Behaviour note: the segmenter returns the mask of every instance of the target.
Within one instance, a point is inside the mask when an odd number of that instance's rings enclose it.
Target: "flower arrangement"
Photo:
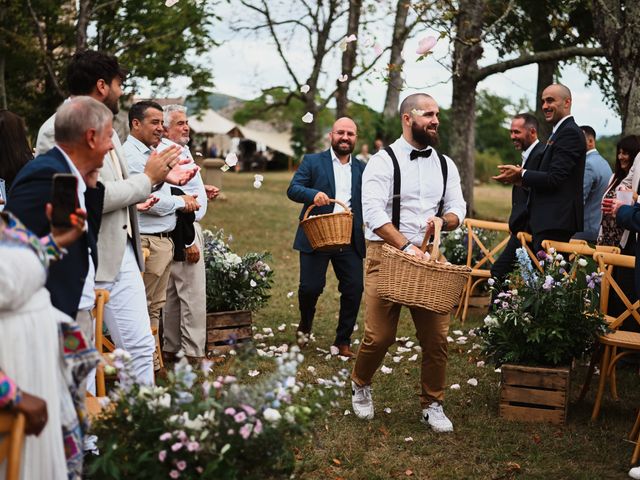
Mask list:
[[[97,435],[100,454],[88,459],[89,478],[158,479],[162,478],[181,479],[214,478],[218,479],[263,478],[291,473],[295,465],[293,448],[307,432],[311,421],[326,412],[326,404],[334,403],[344,389],[347,372],[329,379],[317,379],[317,384],[305,384],[295,378],[303,358],[296,346],[272,360],[276,370],[260,381],[244,383],[237,380],[247,372],[239,371],[237,376],[212,370],[212,363],[204,361],[201,372],[196,372],[184,357],[179,361],[163,386],[141,386],[134,382],[128,353],[121,350],[114,351],[112,360],[118,374],[118,381],[110,396],[110,403],[94,423],[90,432]]]
[[[224,239],[224,231],[220,229],[215,232],[208,230],[203,231],[204,243],[204,258],[206,273],[206,284],[207,312],[217,312],[239,310],[248,310],[255,311],[264,305],[270,296],[269,292],[273,282],[273,272],[265,260],[270,256],[266,253],[249,253],[241,257],[232,251]]]
[[[450,263],[458,265],[466,265],[467,261],[468,245],[468,228],[463,224],[451,232],[443,233],[440,245],[441,252]],[[486,231],[482,229],[474,229],[474,233],[478,236],[485,246],[491,246],[496,240],[496,231]],[[482,253],[478,245],[474,242],[472,249],[472,264],[481,258]]]
[[[573,358],[579,357],[589,350],[599,334],[603,333],[606,327],[599,309],[599,293],[596,287],[600,282],[600,276],[585,258],[577,257],[570,262],[561,255],[552,250],[547,253],[540,251],[537,257],[543,269],[542,273],[535,268],[526,252],[521,247],[517,252],[518,267],[501,286],[492,279],[489,282],[495,298],[492,310],[484,320],[484,325],[480,330],[484,343],[483,352],[497,364],[509,363],[551,366],[570,364]]]

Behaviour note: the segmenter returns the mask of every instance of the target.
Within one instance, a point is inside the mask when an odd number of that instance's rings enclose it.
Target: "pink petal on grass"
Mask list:
[[[427,36],[419,41],[418,46],[416,53],[419,55],[424,55],[431,51],[435,46],[438,40],[433,36]]]

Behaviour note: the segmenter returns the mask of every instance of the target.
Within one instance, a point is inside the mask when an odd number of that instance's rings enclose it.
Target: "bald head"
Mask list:
[[[400,113],[401,117],[405,114],[410,114],[413,110],[417,110],[421,109],[421,105],[427,100],[431,100],[435,103],[434,99],[430,95],[423,93],[417,93],[407,96],[403,101],[400,106]]]
[[[571,91],[565,86],[561,84],[551,84],[542,92],[542,111],[547,122],[553,125],[555,125],[563,118],[571,114],[571,106],[572,102]]]
[[[342,163],[348,163],[350,154],[354,151],[357,137],[357,126],[349,117],[340,117],[333,125],[332,130],[329,134],[329,138],[331,146],[336,155]]]

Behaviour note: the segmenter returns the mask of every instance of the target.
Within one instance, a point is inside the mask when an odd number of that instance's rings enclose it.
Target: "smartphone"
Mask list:
[[[52,193],[52,226],[71,228],[70,215],[75,212],[79,205],[77,193],[77,178],[72,174],[54,174],[53,178]]]
[[[7,198],[6,194],[6,190],[5,181],[2,179],[0,179],[0,211],[3,211]]]

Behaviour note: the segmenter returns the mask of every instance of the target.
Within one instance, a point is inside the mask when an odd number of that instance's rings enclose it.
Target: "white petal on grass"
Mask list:
[[[333,345],[330,346],[330,351],[331,355],[337,356],[339,354],[339,350],[337,346]]]
[[[469,378],[471,379],[467,380],[467,384],[468,384],[475,387],[476,386],[478,385],[478,380],[474,378]]]
[[[412,437],[405,437],[404,440],[406,442],[412,442],[414,441]]]
[[[411,351],[411,348],[407,348],[400,346],[397,348],[397,352],[400,353],[406,353]]]
[[[360,344],[360,340],[359,339],[355,339],[353,342],[354,345],[356,345]]]
[[[347,408],[344,412],[344,416],[350,415],[351,413],[352,412],[348,409]]]
[[[447,337],[447,342],[449,343],[453,343],[454,341],[454,339],[452,337],[448,336]]]
[[[248,375],[251,377],[255,377],[259,375],[261,373],[257,370],[249,370]]]
[[[385,366],[384,364],[381,368],[381,372],[384,374],[391,374],[393,371],[393,369]]]
[[[268,327],[263,327],[262,330],[264,333],[268,334],[273,332],[272,328]]]
[[[457,384],[452,384],[450,387],[450,389],[455,390],[460,390],[460,385],[456,383]]]
[[[260,174],[255,174],[254,176],[254,180],[256,181],[263,182],[264,180],[264,176]]]
[[[294,292],[292,291],[291,291],[287,293],[287,298],[292,298],[294,296]]]
[[[392,359],[394,363],[399,363],[402,359],[402,357],[400,356],[394,356]]]
[[[313,114],[309,112],[308,112],[302,117],[302,121],[305,123],[312,123],[314,118]]]
[[[412,356],[408,358],[408,361],[412,361],[412,362],[417,360],[418,355],[416,354],[412,355]]]
[[[501,368],[497,368],[493,371],[496,373],[501,373]]]
[[[178,3],[179,0],[166,0],[165,5],[167,7],[171,7]]]
[[[412,341],[408,341],[405,343],[405,347],[409,349],[413,347],[415,343]]]
[[[310,86],[306,84],[302,86],[301,85],[300,92],[307,94],[310,90]]]
[[[316,372],[316,368],[313,366],[308,366],[307,369],[307,371],[311,373],[311,374],[315,374]]]
[[[253,186],[256,190],[257,189],[261,188],[262,184],[262,182],[255,180],[257,181],[254,181]]]
[[[478,361],[476,364],[477,367],[480,368],[484,367],[485,366],[485,362],[483,361]]]
[[[331,360],[332,356],[331,354],[326,354],[328,355],[325,355],[324,359],[327,360]]]
[[[232,152],[227,155],[225,159],[225,163],[230,167],[232,167],[236,166],[238,162],[238,158],[236,154]]]
[[[459,336],[463,335],[463,331],[459,330],[454,330],[452,333],[455,335]]]
[[[286,328],[286,324],[282,323],[284,324],[279,325],[277,328],[278,331],[283,332]]]
[[[386,406],[383,410],[385,413],[390,414],[391,412],[391,408],[387,407]]]

